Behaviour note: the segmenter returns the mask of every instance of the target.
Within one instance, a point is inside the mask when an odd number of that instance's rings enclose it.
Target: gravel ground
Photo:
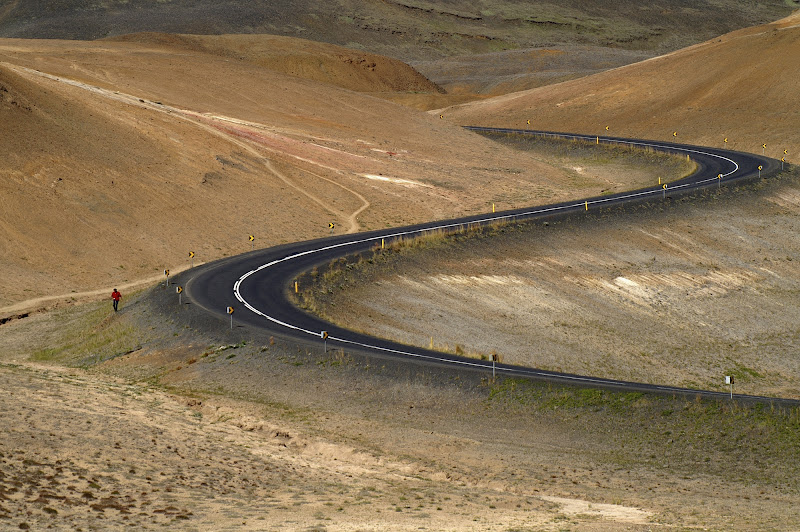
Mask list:
[[[348,327],[422,346],[431,345],[485,357],[494,350],[507,362],[569,372],[638,381],[724,390],[724,375],[734,375],[737,392],[799,398],[797,347],[800,317],[795,303],[800,285],[800,188],[796,177],[787,176],[772,183],[761,183],[728,193],[613,214],[594,213],[579,221],[505,229],[491,238],[428,243],[435,251],[407,251],[360,277],[349,287],[319,301],[321,312]]]

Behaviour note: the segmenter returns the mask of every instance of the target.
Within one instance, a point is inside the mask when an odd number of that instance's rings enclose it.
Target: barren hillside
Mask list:
[[[214,36],[192,35],[174,35],[155,33],[144,33],[121,36],[109,41],[164,45],[177,49],[184,49],[194,52],[202,52],[227,58],[247,61],[271,70],[360,92],[386,92],[441,93],[440,88],[402,61],[379,55],[302,39],[270,35],[230,35]]]
[[[508,0],[336,0],[325,2],[306,0],[274,0],[269,2],[193,0],[64,0],[57,2],[41,0],[0,0],[0,37],[11,37],[88,40],[146,31],[201,34],[278,34],[364,49],[405,60],[423,59],[565,44],[577,44],[641,50],[664,53],[740,28],[774,20],[788,14],[798,0],[764,0],[757,2],[742,0],[670,0],[597,2],[578,0],[523,2]]]
[[[2,203],[0,218],[1,267],[0,306],[41,296],[90,290],[157,276],[164,268],[188,267],[190,250],[200,262],[248,250],[247,234],[255,234],[259,246],[327,235],[329,222],[337,223],[337,231],[354,231],[489,210],[492,202],[508,207],[564,198],[568,177],[562,172],[429,115],[371,97],[254,64],[253,58],[237,59],[219,50],[238,39],[215,40],[215,53],[208,54],[183,45],[8,40],[0,42],[0,118],[7,132],[0,140]],[[363,66],[343,55],[333,81],[362,74]],[[417,83],[420,77],[407,68],[394,71],[394,79]],[[373,80],[362,77],[358,84],[363,91],[391,77],[378,72]]]
[[[800,114],[797,103],[800,86],[797,59],[800,55],[800,13],[780,21],[732,33],[674,53],[585,78],[454,107],[443,111],[447,119],[460,124],[476,123],[510,127],[525,127],[528,118],[532,128],[660,139],[675,139],[688,143],[719,146],[750,152],[762,152],[762,144],[766,144],[766,154],[778,158],[788,149],[788,161],[800,161]]]

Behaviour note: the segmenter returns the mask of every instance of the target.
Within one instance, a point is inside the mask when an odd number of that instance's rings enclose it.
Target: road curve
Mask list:
[[[726,186],[734,182],[771,175],[780,169],[780,161],[751,154],[665,142],[579,135],[540,131],[469,127],[473,132],[528,135],[650,148],[657,151],[689,155],[699,167],[692,175],[669,184],[606,196],[403,227],[300,242],[252,252],[207,264],[186,272],[186,292],[193,302],[211,313],[225,317],[227,307],[234,307],[236,323],[307,341],[315,338],[321,342],[322,330],[328,332],[327,345],[363,352],[378,358],[393,357],[421,364],[447,366],[502,375],[613,389],[714,397],[729,397],[729,393],[662,386],[546,371],[530,368],[465,358],[403,344],[346,330],[302,311],[289,303],[289,292],[296,278],[303,273],[341,257],[371,250],[383,240],[388,244],[395,239],[414,237],[433,231],[456,231],[470,226],[530,220],[543,220],[581,213],[590,210],[639,202],[654,202],[706,188]],[[790,401],[773,398],[733,394],[743,400]]]

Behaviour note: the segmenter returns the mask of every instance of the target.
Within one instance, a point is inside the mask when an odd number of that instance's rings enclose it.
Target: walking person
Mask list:
[[[118,305],[121,298],[121,293],[115,288],[114,287],[111,297],[113,301],[113,306],[115,313],[118,309]]]

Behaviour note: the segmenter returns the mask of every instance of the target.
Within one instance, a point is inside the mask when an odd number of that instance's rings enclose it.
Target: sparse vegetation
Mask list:
[[[497,91],[601,70],[788,12],[797,2],[722,0],[678,7],[672,0],[604,5],[571,0],[559,5],[416,0],[356,4],[157,2],[150,5],[69,0],[39,12],[41,3],[13,2],[0,11],[0,33],[44,37],[104,36],[133,29],[184,28],[186,32],[269,31],[353,42],[355,48],[415,59],[514,50],[518,52],[464,60],[462,70],[447,72],[445,63],[417,64],[463,93],[446,96],[404,66],[369,55],[294,42],[289,55],[277,50],[279,39],[139,35],[113,42],[16,41],[0,48],[0,114],[9,134],[2,137],[5,249],[25,251],[3,255],[2,305],[53,293],[70,306],[46,312],[25,309],[0,317],[0,412],[0,523],[9,528],[132,529],[375,528],[377,522],[400,528],[525,530],[529,528],[800,529],[800,412],[795,407],[583,389],[487,376],[390,360],[235,328],[157,287],[145,294],[125,293],[121,313],[112,313],[108,302],[81,304],[98,285],[148,278],[191,248],[205,261],[249,250],[243,236],[258,229],[258,246],[319,237],[332,215],[348,232],[476,212],[612,192],[660,177],[670,181],[692,170],[685,162],[637,150],[598,151],[587,143],[540,143],[509,137],[499,146],[450,124],[353,91],[405,91],[399,98],[426,109],[476,97],[470,90]],[[582,222],[532,226],[508,224],[402,239],[304,275],[297,304],[333,316],[361,314],[340,298],[377,274],[424,275],[435,284],[432,320],[414,307],[403,319],[424,316],[419,342],[463,356],[511,358],[554,368],[675,378],[689,385],[722,389],[721,375],[733,375],[741,388],[797,391],[787,346],[798,345],[797,286],[797,174],[786,174],[782,188],[749,189],[746,203],[725,192],[698,206],[695,197],[631,211],[641,231],[631,236],[613,213],[594,211]],[[725,133],[739,150],[791,139],[791,114],[756,113],[751,92],[741,101],[715,93],[710,83],[678,104],[647,106],[660,116],[684,117],[717,145]],[[599,128],[610,113],[621,136],[627,112],[648,133],[656,127],[637,105],[618,113],[594,99],[620,93],[611,77],[581,92],[591,114],[556,91],[507,120],[568,124],[570,107],[580,127]],[[787,52],[792,31],[765,31],[772,49]],[[522,295],[520,304],[480,306],[501,291]],[[734,108],[712,120],[704,107],[712,99]],[[463,317],[476,308],[475,320],[455,326],[442,301]],[[788,71],[753,53],[761,74]],[[497,72],[522,64],[532,73],[515,72],[498,86]],[[466,85],[458,85],[483,61],[496,63]],[[505,332],[527,330],[546,335],[520,342]],[[647,79],[646,93],[680,94]],[[401,308],[408,287],[383,298]],[[564,42],[597,45],[574,55]],[[497,257],[508,259],[493,275],[483,275]],[[490,341],[479,342],[485,323],[495,326]],[[389,181],[365,182],[365,167]],[[714,212],[722,197],[736,215]],[[760,101],[790,102],[763,90]],[[768,139],[735,139],[751,131],[766,135]],[[549,77],[546,68],[567,65],[563,73]],[[461,308],[455,301],[465,294],[475,296]],[[691,303],[673,313],[675,299]]]

